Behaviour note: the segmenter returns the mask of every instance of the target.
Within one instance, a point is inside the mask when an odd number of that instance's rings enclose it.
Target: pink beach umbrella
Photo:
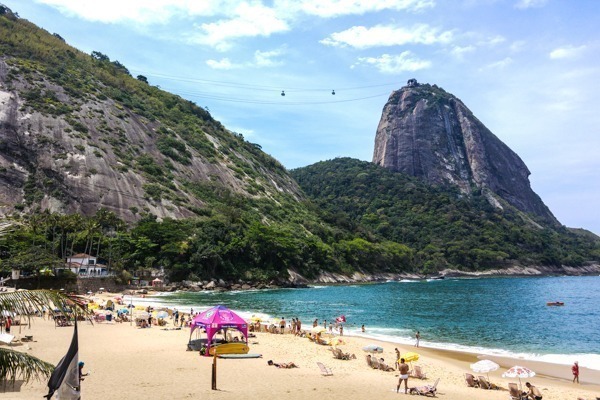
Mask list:
[[[535,376],[536,374],[535,372],[525,367],[519,366],[514,366],[502,374],[502,377],[507,378],[512,378],[516,377],[519,378],[519,382],[521,390],[522,392],[522,387],[521,378],[529,378]]]

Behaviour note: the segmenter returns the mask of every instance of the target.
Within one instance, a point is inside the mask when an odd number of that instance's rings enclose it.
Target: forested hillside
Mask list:
[[[506,205],[502,210],[491,206],[484,193],[475,190],[469,198],[461,194],[458,188],[447,186],[432,186],[401,173],[395,173],[371,163],[348,158],[339,158],[290,171],[304,191],[322,211],[323,218],[333,225],[342,226],[358,235],[394,241],[410,247],[414,252],[414,265],[425,272],[434,272],[448,267],[471,270],[508,267],[514,264],[527,265],[581,265],[586,261],[600,259],[600,242],[596,235],[577,233],[563,227],[545,226],[534,218]]]
[[[283,166],[257,145],[226,129],[202,107],[150,84],[145,76],[132,77],[124,64],[100,52],[84,53],[68,45],[57,33],[50,34],[1,6],[0,13],[0,218],[4,217],[4,233],[0,239],[0,269],[5,277],[13,267],[31,275],[63,264],[67,256],[82,252],[95,255],[126,281],[130,273],[138,269],[163,267],[171,280],[220,278],[257,280],[287,279],[289,269],[311,278],[323,270],[351,273],[358,269],[400,271],[413,268],[411,250],[396,243],[359,238],[345,229],[323,222]]]

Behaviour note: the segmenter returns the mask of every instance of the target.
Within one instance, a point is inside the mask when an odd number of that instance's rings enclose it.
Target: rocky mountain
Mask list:
[[[420,178],[434,185],[450,184],[458,187],[462,193],[469,195],[474,190],[482,191],[494,207],[501,208],[505,202],[524,212],[538,217],[548,223],[559,223],[549,209],[532,189],[528,177],[531,173],[520,157],[498,138],[456,97],[435,85],[421,84],[411,78],[406,86],[392,93],[384,107],[376,133],[373,157],[373,162],[386,168]]]
[[[85,54],[70,46],[57,34],[51,34],[20,18],[3,6],[0,10],[0,158],[0,217],[17,211],[48,210],[52,212],[92,214],[100,208],[107,209],[126,221],[136,220],[143,213],[164,217],[181,218],[209,212],[207,205],[225,192],[245,197],[270,199],[282,195],[295,199],[299,198],[299,189],[283,167],[273,158],[261,151],[260,146],[246,141],[241,135],[228,131],[205,110],[188,101],[150,85],[144,76],[132,77],[124,65],[101,53]]]

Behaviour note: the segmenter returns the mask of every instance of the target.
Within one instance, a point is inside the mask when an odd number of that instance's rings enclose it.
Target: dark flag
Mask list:
[[[48,383],[49,393],[43,397],[50,399],[56,392],[56,398],[63,400],[75,400],[80,399],[80,383],[78,367],[78,337],[77,322],[75,321],[74,331],[72,340],[66,355],[60,361],[51,375]]]

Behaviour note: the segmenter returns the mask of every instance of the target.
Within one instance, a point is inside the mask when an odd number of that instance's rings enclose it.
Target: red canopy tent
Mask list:
[[[247,345],[248,339],[248,326],[245,320],[226,307],[221,305],[219,305],[199,313],[192,321],[191,326],[190,339],[194,330],[200,327],[206,329],[207,339],[207,348],[210,349],[211,342],[214,335],[221,329],[235,329],[241,332],[244,337]],[[207,350],[206,354],[209,354]]]

